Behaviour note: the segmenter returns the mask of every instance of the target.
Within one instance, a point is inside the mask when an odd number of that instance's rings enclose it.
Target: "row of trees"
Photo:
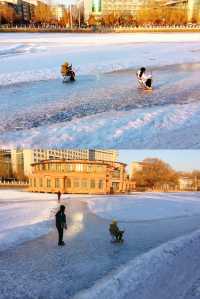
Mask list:
[[[17,21],[18,19],[18,17],[13,7],[9,6],[6,4],[4,4],[0,3],[0,23],[4,24],[13,23]]]
[[[139,10],[135,16],[131,15],[125,15],[114,12],[108,15],[105,15],[101,17],[96,17],[91,15],[88,20],[88,24],[91,26],[99,25],[106,26],[127,26],[158,25],[185,25],[188,23],[188,19],[187,10],[185,9],[162,8],[161,8],[144,8]],[[199,21],[194,19],[193,22],[196,23]]]
[[[136,172],[133,178],[135,182],[136,180],[136,185],[138,189],[164,190],[166,189],[167,190],[172,189],[170,190],[175,190],[179,188],[179,179],[180,177],[184,177],[191,178],[193,182],[193,183],[192,187],[197,188],[196,183],[197,185],[197,181],[200,181],[200,171],[194,171],[190,173],[176,172],[173,168],[172,170],[171,166],[159,159],[145,159],[142,164],[142,170]]]
[[[79,25],[77,24],[83,23],[83,14],[79,14],[77,10],[72,13],[69,9],[66,8],[63,13],[63,16],[59,18],[56,15],[55,9],[51,6],[41,2],[39,2],[37,6],[34,7],[30,5],[29,8],[29,19],[30,17],[29,23],[36,24],[44,24],[66,26],[70,26],[73,21],[73,26]],[[10,5],[6,3],[2,4],[4,3],[0,4],[0,24],[17,24],[23,22],[23,13],[21,10],[21,14],[18,14],[14,7],[15,6]]]

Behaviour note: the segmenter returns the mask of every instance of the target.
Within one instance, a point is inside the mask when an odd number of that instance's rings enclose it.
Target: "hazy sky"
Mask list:
[[[165,161],[170,164],[173,168],[179,171],[181,170],[185,171],[189,171],[195,169],[199,169],[200,171],[200,150],[120,150],[119,153],[119,161],[129,164],[133,161],[141,161],[146,158],[152,157],[155,158],[159,158]]]

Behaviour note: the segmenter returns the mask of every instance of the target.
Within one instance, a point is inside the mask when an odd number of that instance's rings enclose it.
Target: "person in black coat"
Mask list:
[[[60,202],[61,196],[61,192],[59,191],[57,192],[58,202]]]
[[[67,229],[66,218],[65,211],[65,207],[66,206],[62,205],[61,204],[60,209],[56,214],[56,227],[58,231],[58,245],[60,246],[64,246],[65,244],[63,240],[63,230],[66,229]]]

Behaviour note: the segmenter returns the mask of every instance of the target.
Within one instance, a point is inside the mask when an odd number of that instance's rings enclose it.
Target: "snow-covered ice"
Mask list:
[[[0,34],[0,108],[1,112],[0,127],[0,146],[11,146],[22,145],[26,146],[87,147],[144,148],[199,148],[200,143],[199,130],[199,103],[200,89],[198,80],[200,72],[199,56],[200,44],[198,33],[176,33],[172,34],[28,34]],[[150,93],[145,93],[138,89],[135,79],[135,70],[143,64],[153,71],[154,79],[154,91]],[[62,84],[59,72],[60,65],[67,59],[72,62],[78,75],[78,80],[73,84]]]
[[[143,221],[169,218],[185,216],[190,216],[200,214],[200,194],[194,193],[185,193],[184,195],[181,193],[169,193],[171,194],[163,193],[135,193],[134,195],[109,197],[102,197],[92,198],[87,200],[88,205],[91,211],[92,212],[103,218],[111,220],[111,219],[115,219],[121,222],[132,221]]]
[[[57,199],[55,194],[36,194],[18,190],[0,190],[0,299],[28,298],[33,299],[45,298],[54,299],[65,299],[75,295],[75,298],[112,299],[134,298],[141,299],[185,299],[198,298],[198,293],[200,277],[200,261],[199,257],[200,231],[195,232],[200,226],[200,201],[198,192],[172,193],[134,193],[130,195],[106,196],[86,196],[66,194],[62,196],[62,203],[67,206],[68,229],[65,234],[64,239],[67,245],[62,249],[57,247],[57,237],[53,216],[57,207]],[[110,221],[114,217],[121,221],[119,225],[125,229],[125,241],[122,246],[111,243],[108,228]],[[169,241],[177,237],[177,240]]]
[[[184,299],[199,298],[200,292],[200,261],[199,257],[200,235],[200,230],[192,234],[176,239],[158,247],[122,266],[115,272],[99,281],[90,289],[81,292],[73,297],[73,299],[86,299],[90,298],[97,299],[130,299],[134,298],[141,299]]]
[[[53,211],[57,208],[56,195],[36,194],[20,191],[4,190],[0,190],[0,251],[10,247],[35,238],[48,233],[52,228],[52,220],[54,217]]]

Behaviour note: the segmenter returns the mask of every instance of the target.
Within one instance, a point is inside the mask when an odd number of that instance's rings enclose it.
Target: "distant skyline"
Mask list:
[[[157,158],[161,159],[171,165],[171,167],[178,171],[185,171],[200,170],[200,150],[119,150],[119,161],[129,164],[133,161],[141,161],[145,159],[146,158]]]

